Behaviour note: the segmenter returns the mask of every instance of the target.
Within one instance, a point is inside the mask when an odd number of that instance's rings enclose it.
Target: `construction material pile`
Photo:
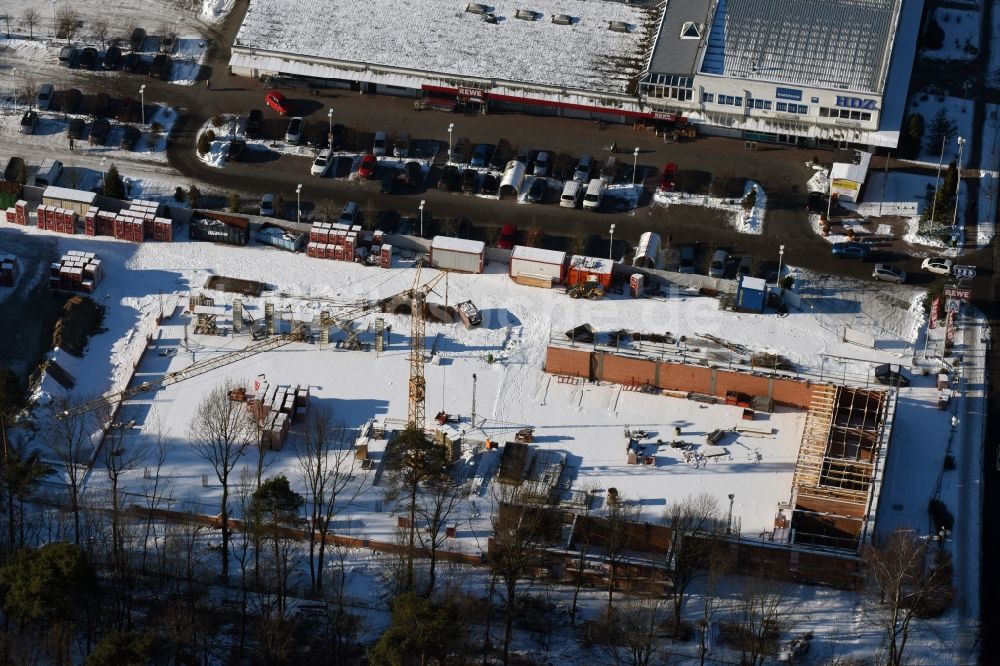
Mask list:
[[[281,451],[289,432],[292,421],[304,422],[309,402],[309,387],[279,385],[271,386],[266,380],[258,379],[254,385],[254,393],[247,401],[248,407],[262,426],[261,445],[276,451]]]
[[[310,229],[309,240],[307,247],[307,255],[314,258],[343,261],[356,261],[386,268],[391,268],[392,246],[384,243],[382,232],[362,230],[359,226],[343,223],[315,222]]]
[[[50,265],[49,285],[52,290],[76,292],[89,294],[93,293],[103,277],[101,266],[101,262],[94,253],[71,250],[62,256],[59,262],[55,262]]]

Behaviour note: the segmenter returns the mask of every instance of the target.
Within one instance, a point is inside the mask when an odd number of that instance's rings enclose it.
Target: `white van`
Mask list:
[[[573,180],[565,183],[560,199],[560,206],[571,208],[579,207],[584,191],[583,183]]]
[[[605,182],[599,178],[595,178],[590,181],[585,195],[583,199],[583,208],[587,210],[599,210],[606,188]]]
[[[62,172],[63,166],[59,160],[51,159],[44,159],[35,175],[33,183],[35,187],[47,187],[55,184]]]

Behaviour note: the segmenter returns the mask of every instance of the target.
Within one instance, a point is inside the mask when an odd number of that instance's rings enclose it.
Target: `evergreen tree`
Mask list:
[[[112,198],[121,199],[125,199],[125,189],[123,180],[116,167],[113,163],[106,173],[104,179],[104,195]]]

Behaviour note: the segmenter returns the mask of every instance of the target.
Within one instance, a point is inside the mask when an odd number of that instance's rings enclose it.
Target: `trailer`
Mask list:
[[[472,273],[482,273],[485,265],[485,243],[481,241],[476,241],[443,236],[435,236],[431,243],[430,262],[431,266],[444,270]]]
[[[608,259],[575,255],[570,258],[567,273],[566,281],[568,285],[575,285],[589,281],[596,281],[606,290],[610,289],[612,281],[613,263]]]
[[[513,248],[511,259],[509,274],[512,279],[520,284],[527,284],[531,286],[546,286],[550,287],[554,284],[560,284],[565,280],[566,272],[566,252],[521,246],[517,245]]]

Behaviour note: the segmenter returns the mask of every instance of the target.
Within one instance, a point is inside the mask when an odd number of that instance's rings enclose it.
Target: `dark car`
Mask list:
[[[546,189],[546,178],[535,178],[532,183],[525,197],[526,201],[533,203],[539,203],[544,196]]]
[[[160,40],[159,49],[160,53],[165,54],[172,54],[177,47],[178,43],[177,34],[169,33],[162,36]]]
[[[501,229],[498,244],[498,248],[512,250],[517,240],[518,229],[517,225],[507,223]]]
[[[38,123],[38,115],[36,111],[32,110],[29,110],[24,113],[20,122],[20,133],[25,134],[34,134]]]
[[[120,48],[116,46],[112,46],[107,49],[104,59],[103,65],[105,70],[116,70],[122,65],[122,52]]]
[[[67,137],[71,139],[78,140],[82,138],[85,125],[85,120],[78,118],[74,118],[69,123],[67,130]]]
[[[134,150],[141,136],[141,133],[139,129],[130,125],[125,125],[123,128],[123,133],[120,147],[124,150],[130,151]]]
[[[135,27],[130,36],[130,46],[132,51],[135,52],[142,51],[145,39],[146,39],[146,33],[143,28]]]
[[[329,147],[333,150],[340,150],[343,146],[343,142],[345,127],[343,124],[333,124],[332,131],[330,138],[330,143]]]
[[[69,114],[76,113],[79,109],[82,98],[82,94],[80,90],[76,89],[70,89],[57,92],[54,96],[55,103],[54,107],[63,112]]]
[[[114,115],[116,107],[115,101],[111,96],[106,93],[98,93],[94,99],[91,116],[96,117],[110,118]]]
[[[852,258],[860,260],[866,260],[870,256],[871,250],[870,246],[863,243],[851,241],[847,242],[833,243],[832,250],[833,255],[845,258]]]
[[[474,193],[477,189],[479,177],[479,172],[473,169],[468,169],[463,172],[462,191],[468,193]]]
[[[459,169],[451,165],[447,165],[442,171],[437,186],[439,190],[446,191],[455,191],[459,189],[461,185],[462,179]]]
[[[499,179],[495,176],[491,174],[486,174],[483,179],[480,190],[482,194],[489,195],[496,195],[499,187]]]
[[[380,182],[380,193],[385,194],[391,194],[393,191],[398,178],[398,173],[393,169],[391,169],[382,175]]]
[[[81,53],[80,66],[90,70],[96,69],[98,58],[98,54],[96,49],[92,47],[88,47],[83,49]]]
[[[69,66],[76,56],[77,50],[75,47],[67,45],[67,46],[62,47],[58,55],[58,59],[59,63],[64,65]]]
[[[487,144],[477,144],[473,150],[470,159],[470,166],[477,167],[486,167],[489,163],[492,153],[493,147]]]
[[[104,145],[106,142],[111,129],[109,121],[103,118],[98,118],[92,125],[89,137],[89,143],[97,145]]]
[[[808,212],[814,214],[822,214],[826,212],[827,202],[827,198],[824,193],[814,191],[809,193],[807,204]]]
[[[142,57],[138,54],[133,52],[126,55],[123,60],[123,69],[128,72],[133,73],[138,72],[142,64]]]
[[[491,158],[489,163],[491,167],[498,170],[503,169],[506,165],[513,157],[514,153],[513,148],[509,141],[505,139],[500,139],[492,153]]]
[[[165,54],[161,53],[155,56],[149,70],[149,76],[165,81],[169,80],[171,69],[171,57]]]
[[[137,100],[129,98],[124,98],[118,102],[118,104],[115,115],[115,119],[122,123],[131,122],[136,122],[140,120],[142,112],[141,103]]]
[[[261,130],[261,124],[263,117],[262,111],[258,109],[253,109],[249,111],[245,125],[245,134],[248,139],[256,139],[260,138]]]
[[[422,176],[423,176],[421,167],[419,163],[414,161],[406,162],[405,169],[405,181],[408,186],[418,186],[422,181]]]
[[[229,144],[227,152],[227,156],[229,160],[239,161],[245,152],[246,148],[246,141],[241,138],[234,138]]]

